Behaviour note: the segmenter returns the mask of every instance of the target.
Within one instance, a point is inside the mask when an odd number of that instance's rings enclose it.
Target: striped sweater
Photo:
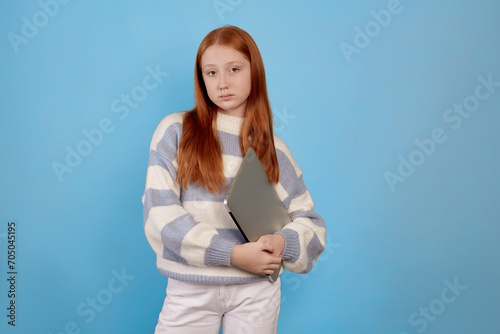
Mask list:
[[[152,138],[145,190],[142,200],[144,209],[143,213],[145,236],[157,256],[157,269],[165,276],[179,280],[207,284],[228,284],[245,283],[265,279],[266,277],[251,273],[230,264],[230,258],[234,245],[244,243],[244,239],[224,207],[223,201],[227,191],[217,194],[212,193],[202,186],[198,187],[190,182],[186,191],[176,181],[178,168],[176,157],[182,130],[183,113],[175,113],[167,116],[160,122]],[[322,219],[314,210],[314,203],[303,181],[301,171],[285,143],[275,136],[275,144],[280,172],[279,183],[274,186],[293,220],[280,233],[285,237],[285,248],[283,254],[283,265],[293,272],[308,273],[325,247],[326,228]],[[239,133],[243,119],[218,113],[217,118],[217,129],[223,155],[224,174],[229,187],[240,166],[242,159],[239,143]]]

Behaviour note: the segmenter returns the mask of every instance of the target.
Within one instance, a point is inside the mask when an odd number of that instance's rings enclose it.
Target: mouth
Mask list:
[[[228,100],[233,96],[235,95],[233,94],[222,94],[224,95],[220,95],[219,98],[223,100]]]

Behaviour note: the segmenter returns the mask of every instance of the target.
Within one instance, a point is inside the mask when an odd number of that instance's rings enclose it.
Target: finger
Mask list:
[[[268,243],[269,241],[267,236],[265,235],[261,236],[257,241],[262,241],[260,242]]]
[[[266,275],[272,275],[274,273],[275,269],[267,269],[269,270],[265,270],[264,273]]]
[[[271,260],[270,258],[270,263],[275,265],[279,265],[281,263],[282,259],[282,257],[280,256],[272,256]]]
[[[261,249],[270,253],[274,253],[275,251],[274,247],[269,243],[265,242],[260,243],[262,244],[262,248]]]
[[[271,264],[269,267],[269,269],[272,269],[273,271],[279,268],[279,264]]]

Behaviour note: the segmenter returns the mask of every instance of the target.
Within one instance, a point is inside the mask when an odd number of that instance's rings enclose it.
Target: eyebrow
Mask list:
[[[232,61],[231,61],[223,65],[226,66],[230,66],[236,64],[243,65],[244,63],[240,61],[236,60]],[[203,69],[210,66],[217,66],[214,64],[207,64],[203,66],[202,65],[202,69]]]

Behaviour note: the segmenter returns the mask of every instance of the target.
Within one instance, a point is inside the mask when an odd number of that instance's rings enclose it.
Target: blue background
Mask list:
[[[496,333],[500,332],[499,203],[500,86],[478,88],[484,99],[474,99],[481,78],[500,83],[500,3],[496,1],[388,1],[384,0],[338,1],[259,1],[237,0],[203,1],[73,1],[55,6],[53,0],[0,2],[1,100],[0,182],[1,333],[152,333],[164,299],[166,279],[156,271],[154,254],[144,237],[141,198],[144,187],[150,140],[156,126],[165,115],[193,107],[193,75],[195,52],[204,35],[225,23],[240,26],[254,37],[263,55],[277,134],[286,141],[304,172],[305,180],[328,227],[327,248],[311,274],[284,273],[279,333]],[[15,329],[7,325],[7,222],[17,222],[17,316]],[[156,67],[169,74],[133,108],[116,113],[111,104],[125,94],[140,94],[143,78]],[[74,150],[79,146],[87,155],[58,178],[52,164],[66,164],[67,147]],[[91,146],[85,146],[83,130],[93,130],[108,118],[112,128]],[[466,119],[449,109],[470,102],[473,110]],[[428,144],[434,130],[440,128],[445,142]],[[101,299],[98,313],[86,304]],[[414,141],[427,142],[427,155]],[[123,283],[114,279],[118,272],[128,276]],[[390,20],[379,12],[393,9]],[[397,182],[387,181],[388,173],[399,178]],[[39,24],[36,33],[27,26],[34,23]],[[411,159],[417,166],[406,170]]]

